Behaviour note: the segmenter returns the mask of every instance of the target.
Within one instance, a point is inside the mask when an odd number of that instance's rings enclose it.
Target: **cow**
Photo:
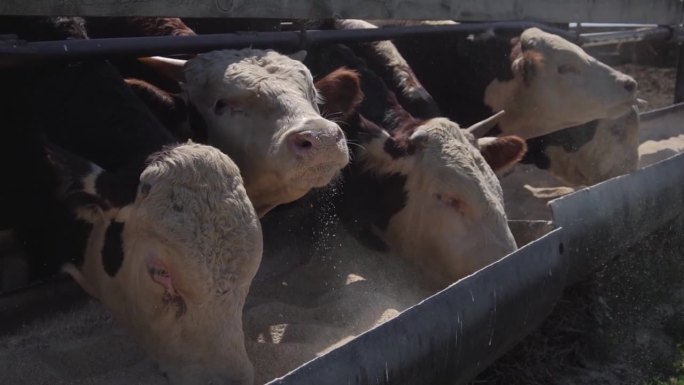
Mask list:
[[[325,186],[348,162],[348,152],[343,132],[337,124],[321,117],[316,103],[317,97],[310,72],[298,59],[301,53],[286,56],[271,50],[243,49],[208,52],[186,61],[160,58],[147,58],[146,62],[183,83],[183,93],[173,95],[151,85],[133,82],[129,83],[160,117],[180,108],[187,110],[186,119],[170,122],[171,129],[178,132],[174,127],[192,127],[191,132],[200,133],[201,139],[227,153],[240,167],[249,196],[261,217],[274,207],[300,198],[312,188]]]
[[[520,163],[531,163],[574,185],[598,182],[636,169],[636,141],[624,139],[632,137],[638,128],[631,106],[635,101],[636,81],[593,59],[573,44],[557,36],[532,28],[519,34],[489,31],[481,35],[445,34],[438,39],[421,37],[397,39],[391,42],[353,44],[352,48],[368,61],[370,67],[379,73],[396,93],[403,96],[402,103],[410,112],[428,117],[444,115],[456,121],[468,124],[483,118],[500,109],[506,110],[507,114],[493,132],[515,133],[528,139],[528,152]],[[376,28],[374,24],[359,20],[336,20],[333,27],[340,29]],[[419,97],[412,86],[420,79],[439,105],[432,108],[425,107],[429,100]],[[398,81],[392,74],[409,72],[405,68],[412,68],[418,74],[413,82]],[[597,132],[597,127],[609,127],[609,132]],[[626,154],[617,160],[608,153]],[[435,109],[442,112],[431,115],[424,113]],[[557,147],[562,142],[563,151],[546,146]],[[442,52],[438,57],[427,52]],[[601,164],[601,170],[595,169],[594,164]],[[611,150],[597,151],[601,147]]]
[[[507,225],[501,188],[494,172],[505,170],[522,157],[526,146],[522,139],[510,136],[477,140],[467,131],[445,118],[417,119],[404,110],[379,77],[372,72],[346,47],[339,45],[321,48],[307,57],[307,64],[319,78],[315,85],[325,100],[322,106],[323,116],[332,115],[341,120],[353,152],[352,162],[343,172],[342,188],[338,198],[338,214],[349,230],[367,246],[395,253],[419,266],[431,279],[436,288],[442,288],[515,250],[516,244]]]
[[[261,260],[262,236],[258,215],[248,198],[238,166],[219,149],[196,143],[179,143],[132,92],[114,68],[104,60],[65,64],[51,63],[36,67],[0,71],[5,92],[0,97],[3,120],[4,147],[0,154],[0,171],[7,182],[1,192],[2,224],[10,224],[44,277],[63,268],[87,292],[100,300],[141,344],[174,384],[187,385],[213,383],[252,384],[254,372],[244,346],[241,315],[246,295]],[[60,28],[46,38],[62,38]]]

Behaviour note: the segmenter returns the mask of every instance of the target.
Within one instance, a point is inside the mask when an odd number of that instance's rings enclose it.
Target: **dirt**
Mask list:
[[[554,312],[545,322],[542,327],[501,358],[477,379],[474,384],[521,384],[531,385],[552,384],[567,385],[578,384],[599,385],[652,384],[675,384],[682,372],[684,333],[684,238],[681,234],[684,229],[684,216],[642,241],[627,252],[617,256],[584,282],[567,290]]]
[[[635,64],[622,64],[614,67],[617,69],[633,77],[638,83],[638,97],[647,101],[648,105],[640,110],[644,112],[668,106],[673,103],[675,81],[676,75],[674,68],[663,68],[653,67]]]

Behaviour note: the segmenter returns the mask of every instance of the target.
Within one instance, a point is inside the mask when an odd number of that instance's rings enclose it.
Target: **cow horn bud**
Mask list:
[[[493,127],[498,123],[501,118],[506,112],[502,110],[493,115],[486,119],[474,124],[466,129],[468,133],[472,134],[475,139],[482,137]]]

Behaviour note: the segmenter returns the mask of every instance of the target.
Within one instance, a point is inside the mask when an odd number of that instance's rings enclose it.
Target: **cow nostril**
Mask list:
[[[313,141],[315,138],[311,132],[305,131],[307,132],[300,132],[292,134],[288,139],[291,150],[299,154],[309,153],[308,152],[314,149],[314,143]]]
[[[625,82],[624,87],[628,92],[633,92],[636,90],[637,84],[635,81],[631,80]]]
[[[304,149],[308,149],[312,147],[313,145],[309,140],[303,139],[299,139],[295,141],[295,145],[299,147]]]

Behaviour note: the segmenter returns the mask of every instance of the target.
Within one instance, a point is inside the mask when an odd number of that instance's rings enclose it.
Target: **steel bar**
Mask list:
[[[123,55],[139,56],[183,54],[204,52],[216,49],[241,48],[250,46],[257,48],[273,48],[289,50],[303,49],[312,44],[349,43],[393,39],[412,36],[427,36],[445,33],[472,33],[490,29],[501,30],[537,27],[558,35],[586,46],[592,46],[649,40],[668,39],[672,34],[672,30],[667,27],[642,28],[635,30],[584,34],[578,39],[574,33],[532,22],[494,22],[492,23],[468,23],[452,25],[396,27],[376,29],[287,31],[273,32],[249,32],[187,36],[142,37],[32,42],[10,41],[0,42],[0,67],[6,67],[52,60],[76,60],[111,57]]]
[[[312,44],[320,44],[374,41],[413,36],[426,36],[447,33],[472,33],[492,29],[522,29],[532,27],[538,27],[547,31],[561,35],[570,40],[575,40],[575,36],[566,31],[531,22],[494,22],[492,23],[471,23],[441,26],[425,26],[395,27],[376,29],[288,31],[280,32],[252,32],[187,36],[142,37],[32,42],[7,41],[0,44],[0,67],[6,67],[52,60],[75,60],[101,58],[123,55],[142,56],[183,54],[203,52],[219,49],[253,47],[258,48],[303,49]]]
[[[672,29],[668,27],[658,26],[659,27],[642,28],[620,31],[589,33],[580,34],[580,44],[584,47],[590,47],[624,43],[633,43],[645,41],[666,40],[672,38]]]
[[[680,43],[678,47],[678,54],[676,76],[674,98],[673,103],[679,103],[684,102],[684,43]]]
[[[222,18],[283,18],[316,19],[336,17],[366,19],[450,19],[463,21],[484,20],[544,20],[552,22],[570,22],[574,21],[591,22],[643,23],[673,24],[679,22],[683,2],[675,0],[653,0],[645,1],[623,0],[481,0],[411,0],[389,1],[349,0],[302,0],[294,1],[272,0],[215,0],[211,1],[185,0],[1,0],[0,5],[0,14],[56,16],[69,15],[94,16],[166,16]]]

